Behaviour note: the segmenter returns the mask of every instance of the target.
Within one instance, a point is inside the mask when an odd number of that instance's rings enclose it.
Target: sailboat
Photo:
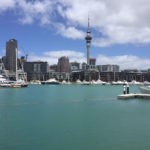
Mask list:
[[[17,69],[18,71],[17,66],[18,66],[17,63],[17,48],[16,51],[16,68],[15,72],[16,76],[15,74],[16,80],[15,81],[11,81],[5,78],[1,75],[0,78],[0,87],[5,87],[16,88],[27,87],[28,85],[24,80],[18,79],[18,74]],[[7,77],[7,73],[5,71],[5,73]]]
[[[18,59],[17,54],[17,48],[16,50],[16,72],[15,70],[16,76],[16,82],[15,80],[13,84],[12,82],[12,87],[17,88],[23,87],[27,87],[29,85],[24,81],[26,80],[18,79],[18,67],[17,62],[18,64],[17,57]],[[23,70],[23,67],[22,68]]]

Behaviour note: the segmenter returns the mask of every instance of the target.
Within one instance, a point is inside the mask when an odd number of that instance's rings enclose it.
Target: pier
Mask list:
[[[117,96],[118,99],[133,99],[137,98],[138,100],[138,98],[143,99],[150,99],[150,94],[146,94],[136,93],[132,93],[130,94],[122,94]]]

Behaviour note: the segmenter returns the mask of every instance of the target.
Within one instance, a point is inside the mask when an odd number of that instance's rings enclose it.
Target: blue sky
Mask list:
[[[85,0],[20,0],[0,0],[0,56],[5,55],[5,45],[7,40],[14,38],[18,40],[19,55],[29,54],[29,60],[37,60],[48,61],[50,65],[57,63],[57,59],[62,56],[65,55],[69,57],[71,61],[77,61],[82,62],[86,61],[86,52],[85,37],[87,29],[88,14],[90,17],[90,21],[93,40],[92,39],[91,52],[91,57],[97,58],[97,64],[119,64],[122,69],[132,68],[145,69],[150,68],[150,51],[149,53],[150,45],[150,23],[149,19],[150,3],[148,0],[143,1],[141,0],[127,0],[128,2],[124,3],[124,1],[116,0],[109,1],[103,0],[89,0],[88,2]],[[140,5],[140,12],[138,9]]]

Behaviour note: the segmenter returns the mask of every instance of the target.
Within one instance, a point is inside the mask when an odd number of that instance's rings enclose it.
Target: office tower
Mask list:
[[[64,72],[69,73],[70,71],[70,69],[69,58],[64,56],[60,58],[59,58],[57,67],[57,71],[60,72]]]
[[[17,66],[17,40],[13,39],[12,39],[6,42],[6,69],[10,71],[11,72],[16,72]]]

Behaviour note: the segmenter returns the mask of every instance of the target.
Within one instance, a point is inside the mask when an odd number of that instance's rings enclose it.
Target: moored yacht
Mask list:
[[[13,81],[8,80],[2,75],[0,75],[0,87],[11,87],[13,82]]]
[[[97,84],[104,85],[107,83],[99,79],[98,81],[97,79]]]
[[[37,84],[35,85],[39,84],[40,86],[41,82],[40,80],[33,80],[29,82],[31,83],[29,84]]]
[[[72,83],[71,82],[63,80],[61,83],[62,84],[68,85]]]
[[[114,81],[113,80],[112,85],[121,85],[128,84],[124,81],[123,81],[117,80],[119,81]]]
[[[41,82],[41,84],[48,84],[57,85],[61,83],[54,78],[51,78],[51,79],[44,81]]]
[[[150,86],[143,86],[139,87],[139,88],[141,92],[142,93],[146,94],[150,94]]]
[[[23,80],[20,79],[14,82],[14,84],[16,84],[19,88],[19,84],[21,87],[27,87],[28,85],[28,83]]]
[[[146,81],[144,81],[143,84],[146,85],[150,85],[150,82]]]
[[[4,76],[0,75],[0,83],[2,83],[6,81],[6,78]]]
[[[92,84],[88,81],[85,81],[84,79],[83,84],[84,85],[89,85]]]
[[[78,79],[76,82],[76,84],[83,84],[83,82],[82,82]]]
[[[135,80],[131,80],[133,81],[129,82],[129,84],[134,85],[141,85],[142,83]]]

